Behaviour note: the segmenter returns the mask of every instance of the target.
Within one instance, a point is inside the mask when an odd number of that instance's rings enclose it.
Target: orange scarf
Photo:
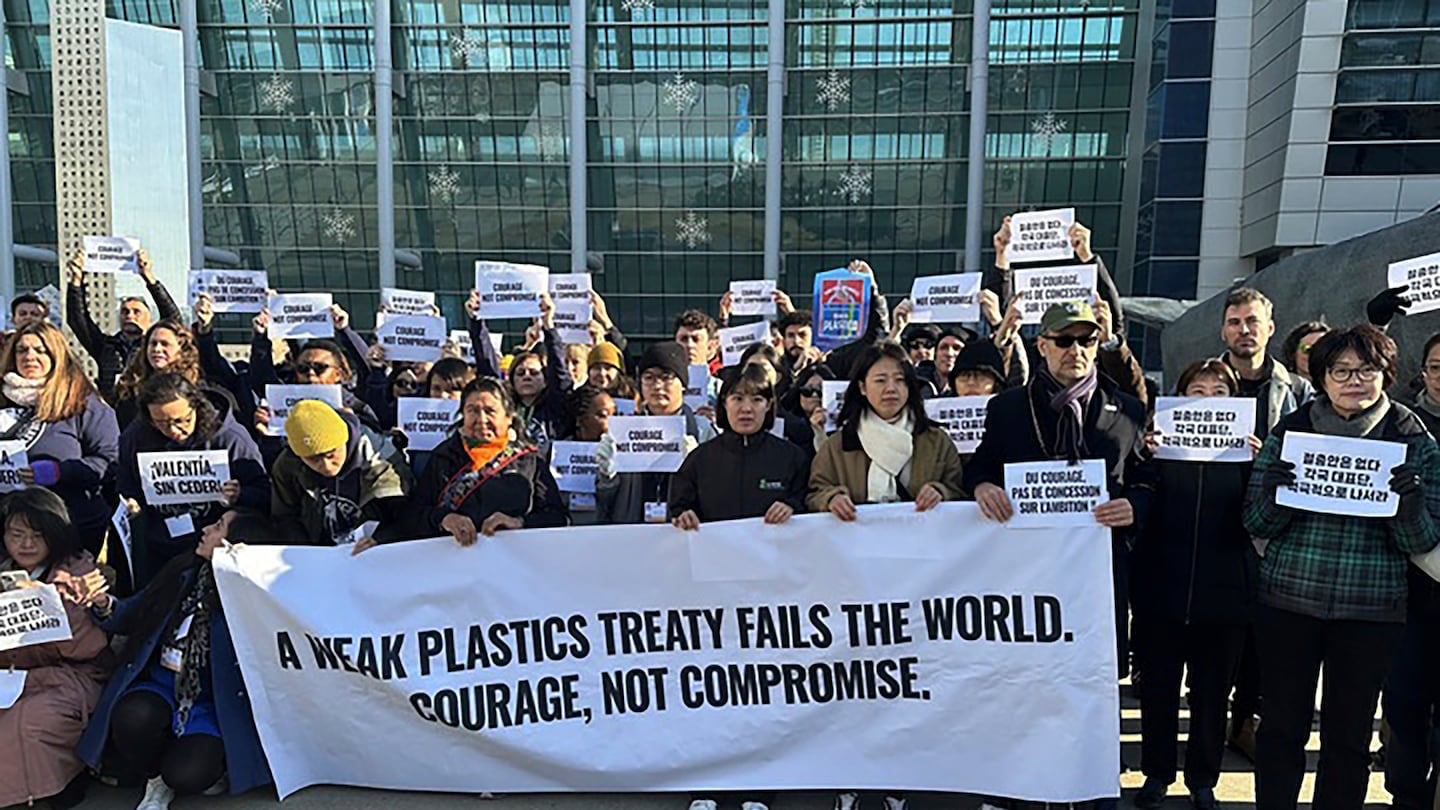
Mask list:
[[[490,443],[483,443],[467,438],[463,438],[465,447],[473,465],[472,469],[477,471],[482,469],[504,451],[508,444],[508,439],[502,438]]]

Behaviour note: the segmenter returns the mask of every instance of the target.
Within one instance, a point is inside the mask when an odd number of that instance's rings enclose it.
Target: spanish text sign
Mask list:
[[[1001,795],[1034,801],[1073,802],[1111,795],[1117,790],[1120,731],[1111,587],[1108,533],[1098,528],[1007,533],[980,518],[973,504],[948,503],[922,514],[908,504],[861,508],[860,520],[844,524],[827,514],[800,515],[777,527],[753,520],[709,523],[690,535],[664,524],[507,531],[467,549],[447,538],[376,547],[358,557],[330,548],[253,545],[216,553],[216,578],[263,745],[281,797],[319,782],[427,791],[596,792],[828,789],[923,790]],[[956,717],[969,729],[1025,728],[1018,734],[957,734]],[[748,560],[771,560],[779,576],[750,576]],[[884,555],[897,542],[926,557]],[[424,594],[394,586],[396,582],[425,582]],[[336,712],[341,699],[365,711]]]
[[[1404,296],[1411,301],[1411,305],[1406,311],[1411,315],[1440,309],[1440,252],[1388,264],[1388,287],[1409,286]]]
[[[1095,507],[1108,500],[1106,469],[1104,460],[1082,460],[1075,464],[1062,460],[1005,464],[1005,489],[1015,513],[1005,525],[1011,528],[1073,528],[1099,525],[1091,512]]]
[[[1253,398],[1203,397],[1160,397],[1156,399],[1155,422],[1158,446],[1154,457],[1169,460],[1211,462],[1247,462],[1253,460],[1248,437],[1255,432],[1256,402]]]
[[[1280,457],[1295,464],[1295,487],[1280,487],[1276,493],[1276,504],[1312,512],[1367,517],[1393,517],[1398,511],[1399,496],[1388,487],[1393,468],[1405,462],[1407,446],[1401,443],[1287,431],[1284,436]]]
[[[230,480],[229,452],[223,449],[213,450],[138,453],[137,460],[143,491],[147,504],[151,506],[214,502],[224,502],[222,488],[225,481]]]

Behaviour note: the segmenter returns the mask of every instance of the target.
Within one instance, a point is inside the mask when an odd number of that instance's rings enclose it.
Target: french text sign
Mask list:
[[[210,296],[213,310],[216,314],[235,313],[259,313],[266,307],[268,294],[268,275],[266,271],[237,270],[196,270],[189,274],[189,300],[193,304],[201,294]]]
[[[1104,460],[1083,460],[1074,465],[1064,460],[1005,464],[1005,489],[1015,513],[1005,525],[1010,528],[1078,528],[1098,525],[1091,511],[1108,500],[1106,469]]]
[[[1014,290],[1024,295],[1020,302],[1022,313],[1022,324],[1039,324],[1045,311],[1053,304],[1071,301],[1093,302],[1095,298],[1097,273],[1095,265],[1076,265],[1065,267],[1014,271]]]

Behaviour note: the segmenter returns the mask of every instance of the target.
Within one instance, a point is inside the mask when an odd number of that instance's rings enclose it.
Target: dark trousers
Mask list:
[[[1182,673],[1188,665],[1189,733],[1185,756],[1185,784],[1190,791],[1213,787],[1218,783],[1225,740],[1227,698],[1236,675],[1249,625],[1206,624],[1182,625],[1151,618],[1145,619],[1146,642],[1137,651],[1143,676],[1138,689],[1141,703],[1142,769],[1146,777],[1173,783],[1177,768],[1178,715]]]
[[[1256,625],[1261,661],[1265,714],[1258,733],[1256,810],[1295,810],[1306,766],[1305,746],[1311,732],[1316,691],[1322,665],[1325,673],[1320,720],[1320,753],[1312,810],[1353,810],[1363,806],[1367,790],[1373,720],[1379,694],[1404,629],[1404,624],[1342,620],[1323,620],[1280,609],[1262,608]]]
[[[1412,612],[1385,686],[1383,706],[1391,732],[1386,754],[1386,788],[1393,795],[1393,808],[1407,810],[1431,810],[1434,800],[1435,782],[1430,772],[1440,754],[1436,744],[1440,741],[1440,615]]]
[[[1255,632],[1252,626],[1247,635],[1237,673],[1231,710],[1231,725],[1238,730],[1245,723],[1261,714],[1261,680],[1259,654],[1256,645]]]

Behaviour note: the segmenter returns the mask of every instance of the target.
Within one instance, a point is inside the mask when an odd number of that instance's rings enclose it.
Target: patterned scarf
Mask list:
[[[1050,372],[1046,365],[1042,364],[1035,381],[1049,400],[1049,406],[1058,416],[1056,452],[1063,453],[1072,464],[1084,457],[1085,449],[1083,431],[1085,408],[1098,385],[1097,371],[1093,365],[1088,375],[1067,386],[1061,384]]]
[[[460,470],[444,486],[437,503],[453,511],[458,511],[463,503],[487,481],[501,472],[512,463],[522,457],[537,452],[535,446],[511,441],[505,448],[483,465],[478,467],[473,466]]]
[[[176,618],[183,623],[185,616],[192,616],[188,633],[179,643],[183,665],[175,680],[176,712],[174,722],[174,733],[178,737],[184,734],[191,710],[202,692],[202,676],[210,661],[210,636],[212,607],[217,598],[212,567],[208,561],[201,561],[196,570],[195,580],[182,602]]]

